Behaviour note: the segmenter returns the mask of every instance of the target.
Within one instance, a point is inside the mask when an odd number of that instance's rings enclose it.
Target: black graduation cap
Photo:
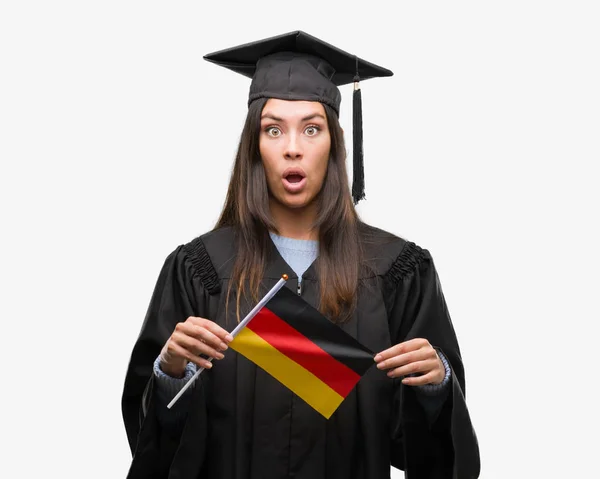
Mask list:
[[[300,100],[317,101],[330,105],[338,114],[342,95],[337,87],[354,82],[353,109],[353,174],[352,195],[355,204],[364,198],[364,174],[362,140],[362,105],[359,81],[377,77],[385,77],[394,75],[391,71],[361,59],[302,31],[296,31],[230,48],[205,55],[204,59],[243,75],[252,78],[249,96],[248,105],[258,98],[275,98],[287,100]]]

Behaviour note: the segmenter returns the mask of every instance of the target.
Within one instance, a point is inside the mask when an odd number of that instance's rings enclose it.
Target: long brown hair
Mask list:
[[[318,203],[318,213],[314,226],[319,234],[319,254],[316,262],[317,272],[320,282],[320,311],[334,321],[341,322],[349,318],[356,305],[356,298],[363,255],[359,234],[360,221],[353,204],[348,182],[346,166],[346,154],[342,130],[336,112],[330,107],[324,104],[331,141],[329,161],[323,185],[316,199]],[[240,299],[248,281],[252,300],[258,301],[260,284],[264,274],[270,238],[269,231],[278,232],[270,213],[268,187],[259,149],[261,114],[268,99],[255,100],[250,106],[240,140],[224,206],[215,229],[228,226],[234,228],[237,253],[231,278],[237,278],[237,315],[239,320]],[[233,280],[228,283],[227,304],[232,285]]]

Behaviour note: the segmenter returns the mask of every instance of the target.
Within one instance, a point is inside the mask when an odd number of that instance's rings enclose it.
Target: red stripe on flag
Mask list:
[[[361,377],[356,372],[337,360],[305,336],[299,332],[267,308],[263,307],[246,327],[250,329],[278,350],[313,374],[343,397],[346,397]]]

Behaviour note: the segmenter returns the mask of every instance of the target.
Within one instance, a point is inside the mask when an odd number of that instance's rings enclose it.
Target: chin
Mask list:
[[[312,203],[315,197],[311,197],[304,194],[302,195],[296,195],[284,194],[275,198],[278,203],[283,206],[287,208],[294,209],[300,209],[306,207]]]

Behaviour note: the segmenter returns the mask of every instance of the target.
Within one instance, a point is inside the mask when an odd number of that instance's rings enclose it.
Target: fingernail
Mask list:
[[[225,343],[221,343],[220,345],[220,349],[223,351],[227,350],[228,348],[228,347]]]
[[[234,338],[230,335],[228,335],[230,334],[226,335],[225,339],[229,342],[233,341]]]
[[[382,358],[383,357],[379,354],[377,354],[374,359],[376,363],[377,362],[380,361]]]
[[[209,361],[205,362],[205,366],[204,364],[205,369],[209,369],[213,367],[212,362],[207,362]]]
[[[215,356],[218,359],[223,359],[224,357],[224,355],[222,353],[218,352],[217,352]]]
[[[380,362],[382,363],[379,363],[375,366],[379,369],[383,369],[385,366],[385,362]]]

